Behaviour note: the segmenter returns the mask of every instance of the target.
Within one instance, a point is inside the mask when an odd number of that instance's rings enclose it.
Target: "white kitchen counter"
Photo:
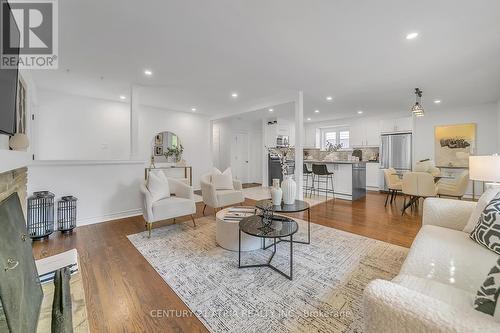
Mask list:
[[[335,198],[337,198],[351,201],[360,199],[366,196],[366,162],[342,161],[324,161],[306,160],[303,162],[309,166],[312,164],[326,164],[329,171],[334,173],[334,192]]]

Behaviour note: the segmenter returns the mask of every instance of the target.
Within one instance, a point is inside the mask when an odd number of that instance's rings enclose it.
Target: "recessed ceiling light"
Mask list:
[[[232,99],[233,98],[237,98],[238,97],[238,93],[234,92],[231,94]]]
[[[126,98],[126,96],[125,95],[121,95],[118,97],[122,100],[125,100]]]
[[[270,112],[273,112],[274,110],[275,109],[271,108],[267,110]]]
[[[327,96],[326,99],[328,101],[332,101],[333,99],[333,97],[331,96]]]
[[[190,109],[192,110],[190,111],[193,111],[194,112],[198,110],[194,107]]]
[[[153,72],[149,69],[145,69],[144,72],[145,75],[148,76],[152,76]]]
[[[357,113],[359,114],[363,114],[363,111],[362,110],[358,110]]]
[[[406,37],[407,40],[411,40],[416,38],[420,35],[416,32],[414,32],[407,34]]]
[[[318,110],[313,111],[316,113],[317,113],[321,112]]]
[[[434,100],[435,105],[436,104],[440,104],[441,102],[441,100]]]
[[[307,121],[311,121],[311,118],[307,118]]]

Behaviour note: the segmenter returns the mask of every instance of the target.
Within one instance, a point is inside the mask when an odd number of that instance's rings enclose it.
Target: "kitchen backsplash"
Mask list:
[[[352,150],[345,150],[334,152],[321,151],[317,148],[311,149],[304,148],[304,160],[316,160],[320,161],[324,160],[328,154],[328,159],[339,160],[339,161],[348,160],[352,155]],[[364,148],[355,148],[362,151],[362,160],[365,161],[374,160],[378,160],[379,148],[377,147],[366,147]]]

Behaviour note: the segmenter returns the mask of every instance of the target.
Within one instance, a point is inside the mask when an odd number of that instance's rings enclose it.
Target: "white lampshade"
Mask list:
[[[469,176],[471,180],[483,181],[490,182],[500,182],[500,155],[491,155],[487,156],[469,156]]]

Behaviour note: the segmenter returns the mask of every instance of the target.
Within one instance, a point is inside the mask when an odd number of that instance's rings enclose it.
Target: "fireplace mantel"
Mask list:
[[[2,173],[13,170],[25,167],[29,165],[32,161],[30,153],[26,152],[22,152],[3,149],[0,149],[0,173]]]

